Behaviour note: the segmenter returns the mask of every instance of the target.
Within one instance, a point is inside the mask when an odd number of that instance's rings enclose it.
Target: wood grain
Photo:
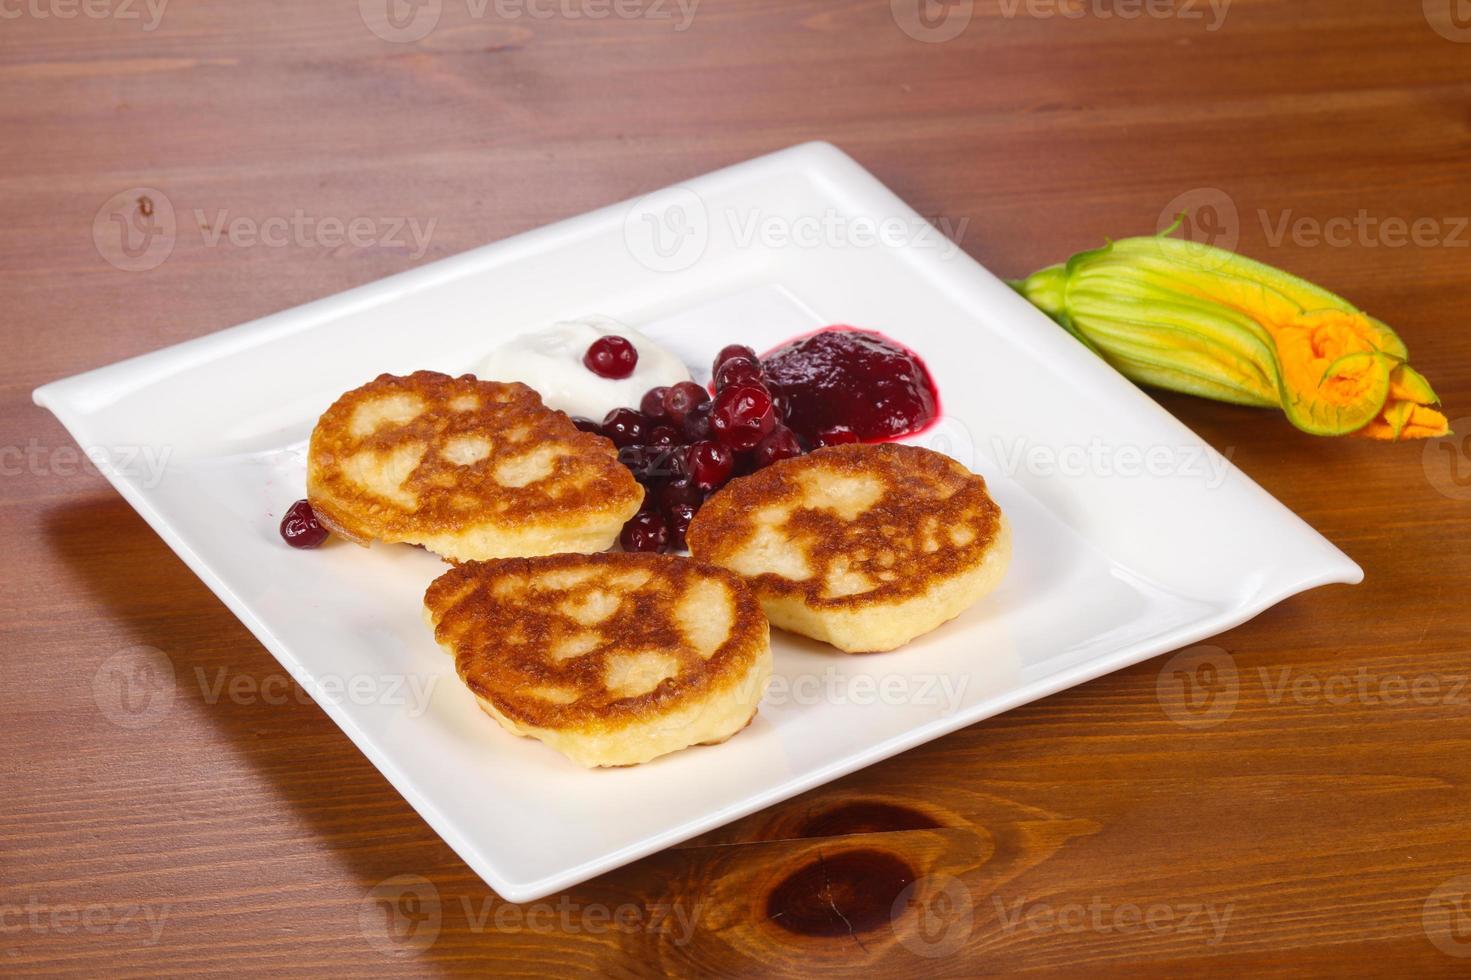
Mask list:
[[[206,0],[168,5],[153,31],[127,17],[58,16],[66,0],[0,4],[0,283],[8,356],[0,364],[0,535],[10,559],[0,589],[5,748],[0,779],[0,973],[8,975],[316,974],[339,975],[884,975],[1454,975],[1471,968],[1471,931],[1435,893],[1471,871],[1470,764],[1471,534],[1468,449],[1316,440],[1263,413],[1166,395],[1159,401],[1365,566],[1367,583],[1303,594],[1211,642],[1232,657],[1240,691],[1234,712],[1210,729],[1176,725],[1157,694],[1160,659],[1013,711],[527,908],[503,904],[461,864],[239,624],[99,478],[66,461],[70,440],[28,397],[36,384],[238,323],[799,141],[821,137],[841,145],[926,215],[967,222],[961,247],[1000,274],[1015,276],[1109,237],[1152,231],[1170,200],[1204,187],[1222,190],[1238,211],[1239,249],[1340,290],[1399,329],[1464,431],[1471,429],[1471,335],[1464,327],[1471,212],[1471,45],[1450,40],[1407,0],[1235,0],[1216,31],[1206,3],[1164,5],[1173,15],[1123,18],[1129,0],[1050,3],[977,0],[964,33],[941,44],[913,40],[878,0],[702,0],[685,31],[672,19],[472,16],[476,6],[445,0],[437,29],[416,44],[387,43],[369,32],[352,1]],[[407,216],[435,225],[428,247],[210,244],[193,215],[291,216]],[[155,270],[128,273],[103,262],[90,236],[94,217],[108,197],[138,185],[161,190],[181,218],[175,251]],[[165,651],[180,683],[172,709],[144,730],[109,723],[93,691],[96,675],[138,644]],[[1375,232],[1336,246],[1276,232],[1284,216],[1317,222],[1365,215],[1436,222],[1436,244],[1394,246]],[[1418,696],[1394,697],[1394,679],[1421,683]]]

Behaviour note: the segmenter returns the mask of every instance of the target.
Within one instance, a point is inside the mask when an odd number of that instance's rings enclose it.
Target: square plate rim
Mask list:
[[[500,896],[512,902],[533,901],[679,843],[980,721],[1229,630],[1293,595],[1328,583],[1356,584],[1364,579],[1361,567],[1329,541],[1322,539],[1330,550],[1320,571],[1277,581],[1245,603],[1085,661],[869,746],[840,760],[780,782],[738,801],[561,871],[524,881],[503,875],[493,858],[459,832],[456,822],[368,737],[343,703],[324,698],[316,703],[429,825]],[[661,188],[234,326],[47,383],[33,390],[33,402],[50,411],[79,443],[86,424],[73,398],[96,383],[125,376],[151,363],[160,371],[149,384],[245,347],[312,329],[319,314],[346,304],[371,305],[400,292],[415,292],[458,277],[463,268],[526,249],[551,247],[559,237],[620,212]],[[99,470],[120,495],[293,676],[312,675],[215,568],[189,546],[131,478],[106,457],[98,461]],[[807,142],[681,181],[669,187],[716,181],[743,170],[843,164],[899,200],[878,178],[829,142]],[[1208,448],[1207,444],[1164,409],[1151,401],[1148,407]],[[961,249],[956,258],[989,276],[989,270]],[[1260,491],[1290,515],[1294,513],[1264,490]]]

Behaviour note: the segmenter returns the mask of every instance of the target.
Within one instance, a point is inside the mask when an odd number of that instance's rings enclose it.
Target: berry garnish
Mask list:
[[[667,531],[667,546],[669,550],[683,550],[687,548],[686,535],[689,526],[698,510],[697,504],[681,503],[668,507],[664,513]]]
[[[779,424],[758,443],[753,453],[755,468],[763,468],[783,459],[792,458],[803,454],[803,450],[792,430]]]
[[[691,482],[700,490],[707,493],[716,490],[727,482],[734,471],[735,459],[731,450],[725,446],[713,441],[701,441],[691,445],[687,451],[686,464]]]
[[[834,426],[817,432],[816,445],[822,447],[857,443],[861,440],[854,431],[844,426]]]
[[[666,416],[665,399],[669,390],[668,386],[655,386],[643,395],[639,407],[641,412],[651,420],[663,420]]]
[[[603,435],[600,423],[592,419],[581,416],[571,416],[571,420],[577,429],[581,431],[599,435]]]
[[[660,424],[651,428],[645,436],[646,444],[650,446],[665,448],[683,443],[682,432],[667,424]]]
[[[710,422],[711,403],[707,401],[690,410],[683,418],[682,427],[684,439],[688,444],[712,438]]]
[[[601,432],[619,448],[643,443],[648,422],[642,414],[632,408],[615,408],[606,415],[601,426]]]
[[[657,552],[663,550],[668,540],[668,529],[663,515],[654,511],[640,511],[624,525],[620,533],[620,544],[626,552]]]
[[[710,400],[709,394],[703,386],[691,381],[684,381],[670,387],[664,396],[665,414],[668,419],[677,422],[682,421],[689,412]]]
[[[722,348],[716,356],[712,364],[712,377],[718,373],[720,368],[727,360],[737,357],[745,358],[753,362],[758,362],[757,354],[750,346],[738,344],[731,344]]]
[[[759,385],[763,382],[762,370],[755,360],[740,356],[727,359],[715,373],[714,380],[717,391],[736,385],[744,384]]]
[[[621,447],[618,451],[618,458],[620,463],[631,471],[637,481],[642,483],[650,478],[654,455],[646,446],[634,444]]]
[[[632,343],[619,335],[605,335],[592,342],[584,356],[583,363],[588,369],[599,376],[611,379],[624,379],[634,372],[638,360],[638,352]]]
[[[321,526],[310,504],[305,498],[292,504],[287,510],[280,524],[279,533],[286,543],[294,548],[307,549],[319,547],[329,536],[329,532]]]
[[[719,441],[733,450],[750,450],[777,425],[771,396],[765,389],[746,385],[738,385],[722,390],[716,398],[710,416],[712,430]]]
[[[698,507],[704,495],[689,476],[678,476],[671,479],[658,489],[657,498],[658,505],[667,512],[671,507],[681,504],[687,504]]]

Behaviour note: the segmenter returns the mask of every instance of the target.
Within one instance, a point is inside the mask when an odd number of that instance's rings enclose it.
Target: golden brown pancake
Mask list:
[[[636,512],[644,494],[608,439],[579,431],[565,414],[546,408],[535,391],[520,383],[502,383],[421,371],[404,378],[387,374],[340,397],[321,417],[310,438],[307,481],[308,498],[323,526],[362,545],[374,541],[415,543],[452,560],[605,550],[615,541],[624,522]]]
[[[855,444],[826,448],[776,464],[736,480],[707,500],[689,527],[687,541],[694,557],[731,569],[749,580],[773,625],[822,640],[850,653],[891,650],[953,618],[1000,583],[1011,554],[1008,523],[986,491],[985,481],[950,458],[927,449],[895,444]]]
[[[538,738],[585,767],[633,765],[691,745],[721,742],[749,724],[772,671],[768,623],[757,600],[738,576],[702,562],[656,554],[610,553],[470,562],[444,573],[425,592],[425,613],[441,646],[455,657],[456,670],[485,711],[511,732]]]

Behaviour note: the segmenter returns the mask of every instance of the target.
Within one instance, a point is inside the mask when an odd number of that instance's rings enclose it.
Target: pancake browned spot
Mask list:
[[[694,556],[733,570],[750,581],[773,625],[822,640],[851,653],[894,649],[954,617],[999,584],[1010,558],[1010,529],[982,479],[948,457],[923,448],[896,444],[854,445],[827,448],[778,463],[732,482],[705,502],[689,528],[687,540]]]
[[[307,478],[308,498],[324,527],[364,545],[374,540],[417,544],[453,560],[605,550],[642,501],[642,491],[608,439],[579,431],[565,414],[545,407],[537,393],[523,384],[493,382],[423,371],[404,377],[385,375],[340,397],[321,417],[311,436]]]
[[[541,739],[583,766],[630,766],[691,745],[721,742],[749,724],[772,670],[767,619],[745,583],[729,571],[696,561],[655,554],[613,553],[470,562],[449,571],[432,583],[425,596],[426,615],[441,646],[454,656],[457,672],[487,712],[511,732]]]

